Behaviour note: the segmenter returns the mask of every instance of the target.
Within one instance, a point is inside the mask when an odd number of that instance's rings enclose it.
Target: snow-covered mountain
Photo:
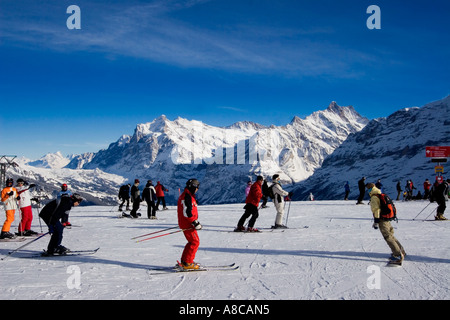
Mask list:
[[[344,182],[349,181],[351,188],[350,198],[356,199],[359,193],[357,185],[358,180],[365,176],[367,182],[375,182],[380,178],[386,192],[395,198],[397,194],[395,186],[399,180],[403,190],[407,179],[411,179],[416,187],[415,193],[420,190],[423,194],[423,183],[427,177],[433,183],[435,163],[431,163],[430,158],[426,158],[425,150],[426,146],[450,146],[450,95],[444,99],[427,104],[422,107],[401,109],[387,117],[373,120],[362,130],[352,134],[329,156],[324,160],[321,168],[315,171],[313,175],[306,180],[299,183],[294,189],[294,199],[301,200],[306,199],[311,191],[316,199],[344,199]]]
[[[227,127],[214,127],[198,121],[179,118],[172,121],[163,115],[150,122],[138,124],[132,137],[125,135],[106,149],[92,155],[75,157],[66,168],[97,169],[124,177],[130,181],[139,178],[143,184],[149,179],[162,182],[170,191],[165,196],[173,203],[178,196],[178,189],[183,188],[186,180],[194,176],[202,182],[199,198],[204,203],[219,203],[240,202],[244,200],[244,190],[246,182],[253,179],[260,174],[268,178],[276,173],[280,174],[285,183],[293,184],[308,178],[320,167],[324,159],[350,135],[360,130],[370,121],[357,113],[353,107],[340,107],[333,101],[326,110],[315,112],[304,119],[296,117],[286,126],[263,126],[249,121],[239,122]]]
[[[55,153],[50,153],[45,155],[41,158],[38,160],[33,161],[29,161],[27,164],[31,166],[45,168],[50,168],[57,169],[62,168],[69,164],[73,157],[73,156],[66,157],[61,154],[59,151]]]

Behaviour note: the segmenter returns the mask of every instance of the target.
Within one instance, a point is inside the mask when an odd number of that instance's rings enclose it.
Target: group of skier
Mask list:
[[[119,205],[119,211],[123,211],[123,207],[126,201],[126,211],[130,210],[130,199],[132,204],[132,208],[130,214],[123,213],[123,217],[137,218],[141,214],[137,212],[139,210],[141,201],[145,201],[147,205],[147,217],[150,219],[156,219],[156,213],[159,209],[159,204],[162,203],[164,211],[168,209],[166,205],[164,192],[170,191],[162,185],[160,181],[158,181],[156,186],[153,186],[152,180],[148,180],[141,194],[139,187],[140,183],[140,179],[135,179],[132,187],[130,184],[122,185],[119,190],[118,198],[122,201]]]
[[[261,198],[266,197],[265,205],[267,198],[272,198],[277,213],[273,229],[288,228],[282,224],[284,214],[285,200],[291,198],[293,194],[282,189],[279,174],[274,174],[272,178],[272,184],[270,188],[262,176],[258,176],[254,183],[249,183],[246,191],[245,210],[238,222],[234,232],[260,232],[254,226],[259,214]],[[198,220],[198,204],[195,196],[200,186],[198,179],[189,179],[183,191],[178,198],[177,207],[178,226],[183,232],[187,241],[182,254],[178,267],[188,270],[200,268],[198,264],[193,261],[200,243],[197,231],[203,227]],[[32,214],[30,189],[34,187],[33,183],[29,185],[22,179],[17,179],[15,188],[13,179],[7,179],[6,186],[1,193],[1,201],[5,204],[6,218],[1,231],[0,239],[9,239],[17,236],[10,233],[11,224],[14,220],[15,211],[20,208],[22,218],[18,228],[18,234],[31,236],[38,233],[31,230]],[[68,214],[72,207],[79,205],[83,199],[78,193],[72,194],[64,183],[57,197],[44,206],[39,215],[48,226],[51,238],[47,248],[46,255],[63,254],[69,250],[61,245],[64,227],[71,225],[68,221]],[[363,184],[370,197],[370,205],[374,220],[373,229],[379,229],[392,252],[389,263],[401,265],[406,252],[394,235],[394,230],[390,221],[396,218],[395,206],[388,196],[382,192],[382,187],[379,180],[377,184],[371,183]],[[122,186],[119,192],[119,199],[123,200],[119,207],[121,211],[125,201],[131,199],[133,206],[130,215],[136,219],[140,201],[146,201],[148,206],[148,219],[154,217],[160,201],[163,201],[163,208],[166,209],[164,198],[164,191],[169,191],[158,181],[157,187],[153,187],[152,181],[148,180],[141,197],[139,187],[139,180],[135,179],[134,185],[131,187],[130,194],[126,191],[131,185]],[[449,191],[450,178],[435,187],[434,198],[438,202],[436,220],[446,220],[444,213],[446,208],[445,197]],[[246,228],[244,222],[250,217]],[[365,178],[360,180],[360,184],[364,183]],[[162,191],[158,195],[158,188]]]
[[[32,198],[30,190],[36,186],[33,184],[29,184],[21,178],[17,179],[15,188],[13,185],[15,181],[11,178],[6,179],[6,186],[1,193],[1,201],[4,203],[6,212],[6,219],[2,227],[0,239],[13,239],[19,236],[38,236],[37,232],[31,230],[31,225],[33,218],[32,207],[31,200],[39,202],[38,198]],[[64,228],[71,225],[68,220],[69,212],[73,206],[78,206],[83,199],[79,194],[71,192],[68,188],[67,184],[63,184],[55,199],[46,204],[40,212],[39,216],[47,225],[51,238],[47,248],[46,255],[60,254],[64,254],[68,249],[61,245]],[[10,233],[10,228],[12,223],[15,219],[16,209],[20,209],[21,220],[19,224],[17,234]]]

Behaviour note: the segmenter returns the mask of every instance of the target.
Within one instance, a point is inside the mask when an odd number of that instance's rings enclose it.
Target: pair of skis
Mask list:
[[[209,265],[201,266],[197,269],[184,269],[178,264],[172,267],[152,267],[147,270],[148,275],[157,275],[175,273],[190,273],[195,272],[218,271],[234,271],[239,269],[239,266],[234,263],[226,265]]]

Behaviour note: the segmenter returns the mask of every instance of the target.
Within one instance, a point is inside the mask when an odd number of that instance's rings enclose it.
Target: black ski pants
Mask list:
[[[253,228],[257,218],[258,218],[259,214],[258,212],[258,208],[252,204],[249,203],[244,206],[245,211],[238,223],[238,227],[243,227],[246,219],[250,217],[251,215],[251,217],[248,224],[248,228]]]

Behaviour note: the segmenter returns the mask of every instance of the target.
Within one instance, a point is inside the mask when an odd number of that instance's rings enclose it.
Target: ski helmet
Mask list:
[[[11,187],[13,185],[14,181],[12,178],[8,178],[6,181],[6,185],[7,187]]]
[[[196,179],[189,179],[186,183],[186,187],[191,193],[195,191],[195,189],[199,188],[200,184],[200,182]]]

